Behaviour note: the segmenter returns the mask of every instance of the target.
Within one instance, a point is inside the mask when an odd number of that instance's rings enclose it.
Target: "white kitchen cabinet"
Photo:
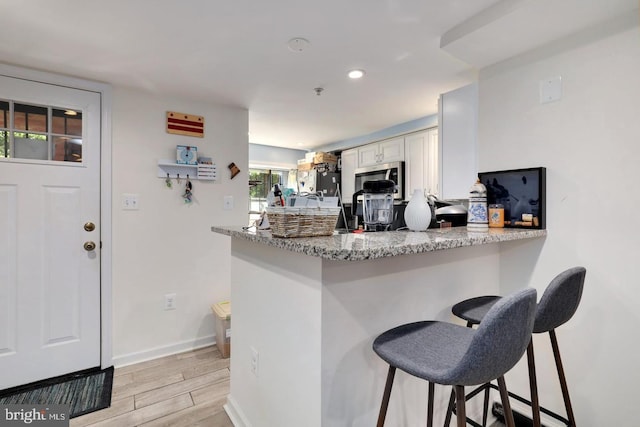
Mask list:
[[[474,83],[441,95],[439,101],[439,114],[438,127],[441,164],[440,173],[440,199],[455,199],[468,198],[470,188],[476,180],[478,171],[477,162],[478,84]]]
[[[406,135],[404,139],[405,143],[405,199],[409,200],[414,190],[418,189],[422,189],[428,194],[439,196],[439,166],[438,143],[438,128],[432,128],[427,130]]]
[[[357,164],[358,158],[358,149],[342,150],[341,157],[341,199],[342,203],[351,203],[353,194],[355,191],[355,171],[358,166]]]
[[[361,146],[357,149],[358,153],[358,167],[364,167],[379,164],[405,160],[404,155],[404,137],[397,137]]]

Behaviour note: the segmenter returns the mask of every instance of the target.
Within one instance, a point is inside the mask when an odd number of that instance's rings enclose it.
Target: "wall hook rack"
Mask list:
[[[159,160],[158,165],[157,176],[161,178],[175,178],[180,180],[180,175],[187,176],[187,179],[208,180],[217,180],[217,169],[215,164],[200,164],[194,165],[178,164],[174,161],[170,160]]]

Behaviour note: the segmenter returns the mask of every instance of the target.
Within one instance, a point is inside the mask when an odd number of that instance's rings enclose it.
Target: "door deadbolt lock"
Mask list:
[[[84,249],[87,251],[91,251],[95,250],[96,246],[96,244],[92,241],[88,241],[84,243]]]
[[[95,224],[92,222],[88,222],[84,224],[84,230],[90,232],[95,230]]]

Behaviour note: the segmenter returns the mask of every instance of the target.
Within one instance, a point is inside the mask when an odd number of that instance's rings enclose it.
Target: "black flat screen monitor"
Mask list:
[[[482,172],[478,174],[480,181],[487,187],[487,204],[501,204],[504,208],[505,227],[514,228],[523,228],[546,229],[546,211],[545,207],[546,185],[546,169],[542,167],[487,172]],[[532,216],[532,221],[527,221],[528,215]]]

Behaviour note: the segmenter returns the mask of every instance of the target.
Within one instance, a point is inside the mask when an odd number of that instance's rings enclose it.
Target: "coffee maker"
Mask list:
[[[363,189],[353,194],[352,205],[352,216],[358,215],[358,196],[362,195],[363,200],[362,205],[362,214],[365,231],[385,231],[389,230],[391,225],[394,221],[394,197],[395,183],[390,180],[375,180],[363,182]]]

